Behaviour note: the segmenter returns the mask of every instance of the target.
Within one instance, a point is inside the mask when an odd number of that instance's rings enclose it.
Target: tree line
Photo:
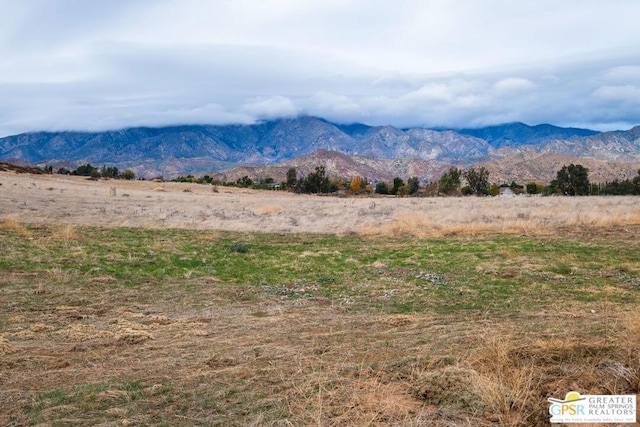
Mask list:
[[[421,184],[420,178],[413,176],[405,181],[398,176],[389,182],[369,181],[366,177],[356,176],[348,180],[329,177],[324,166],[317,166],[313,172],[299,176],[296,167],[289,168],[283,181],[279,182],[270,177],[255,180],[246,175],[230,182],[215,179],[208,175],[197,177],[191,175],[175,177],[172,181],[261,189],[271,189],[310,194],[335,194],[339,192],[347,192],[351,194],[372,194],[402,196],[497,196],[507,188],[514,194],[582,196],[589,195],[640,195],[640,169],[634,178],[602,183],[593,183],[589,181],[588,169],[579,164],[565,165],[556,172],[556,177],[547,185],[537,182],[529,182],[521,184],[515,182],[498,184],[490,182],[490,172],[484,167],[472,167],[465,169],[451,167],[436,181]],[[69,173],[77,175],[133,178],[133,172],[127,170],[120,175],[117,168],[103,166],[100,170],[87,164]]]
[[[582,196],[589,195],[640,195],[640,169],[634,178],[603,183],[590,183],[588,173],[588,169],[579,164],[564,165],[557,171],[555,179],[547,185],[537,182],[529,182],[525,184],[519,184],[515,182],[498,184],[490,182],[490,172],[484,167],[472,167],[464,170],[456,167],[451,167],[436,181],[421,185],[420,179],[414,175],[405,182],[401,177],[395,177],[391,182],[371,182],[364,177],[357,176],[349,180],[330,178],[327,174],[324,166],[316,166],[315,171],[299,178],[296,168],[290,168],[287,172],[285,180],[277,184],[271,177],[255,182],[246,176],[230,183],[215,182],[218,184],[258,188],[275,188],[298,193],[329,194],[344,191],[353,194],[373,194],[403,196],[464,196],[468,195],[483,196],[497,196],[507,187],[513,194]]]
[[[116,166],[103,166],[99,168],[87,163],[76,168],[73,171],[63,167],[57,170],[58,175],[59,174],[81,176],[86,176],[94,179],[103,178],[107,178],[131,180],[135,179],[135,173],[131,170],[127,169],[121,172]],[[52,172],[52,167],[49,165],[47,171]]]

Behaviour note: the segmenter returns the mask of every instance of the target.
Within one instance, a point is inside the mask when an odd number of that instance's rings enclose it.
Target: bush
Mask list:
[[[248,253],[249,251],[249,246],[245,244],[237,242],[234,242],[230,247],[230,252],[233,253]]]
[[[543,185],[539,183],[533,182],[528,182],[526,186],[526,190],[527,194],[537,194],[542,193],[543,189]]]
[[[122,178],[126,180],[131,180],[135,179],[135,174],[132,170],[126,169],[128,170],[123,171],[121,175]]]

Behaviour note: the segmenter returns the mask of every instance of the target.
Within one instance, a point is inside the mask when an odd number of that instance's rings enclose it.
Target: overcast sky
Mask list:
[[[306,114],[344,123],[359,122],[375,125],[442,127],[472,127],[516,121],[586,127],[600,130],[627,129],[640,123],[640,0],[143,0],[0,0],[0,136],[39,130],[102,130],[145,125],[251,123],[260,120]]]

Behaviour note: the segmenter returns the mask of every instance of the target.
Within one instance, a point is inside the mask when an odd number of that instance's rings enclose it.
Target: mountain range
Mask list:
[[[114,165],[122,169],[132,169],[141,177],[214,174],[223,172],[228,177],[242,173],[254,177],[270,173],[275,179],[283,169],[297,165],[303,169],[309,165],[324,164],[330,174],[347,177],[357,174],[373,179],[386,179],[390,176],[418,176],[425,180],[431,180],[452,165],[463,167],[483,162],[487,165],[518,163],[517,159],[528,158],[517,167],[523,176],[535,176],[527,171],[527,165],[557,156],[569,159],[587,159],[594,164],[616,162],[620,164],[615,170],[633,170],[640,161],[640,126],[627,131],[601,132],[586,129],[564,128],[546,124],[534,126],[516,123],[473,129],[431,129],[417,128],[401,129],[391,126],[370,126],[362,124],[338,124],[314,117],[305,116],[297,118],[281,119],[247,125],[191,125],[156,128],[137,128],[100,132],[45,132],[25,133],[0,139],[0,160],[29,162],[33,164],[71,167],[84,163]]]

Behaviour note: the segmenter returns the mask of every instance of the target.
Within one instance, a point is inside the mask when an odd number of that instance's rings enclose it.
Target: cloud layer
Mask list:
[[[394,2],[379,0],[185,0],[88,2],[83,0],[0,0],[0,136],[35,130],[99,130],[145,125],[151,126],[184,123],[244,123],[308,113],[344,123],[356,121],[377,125],[445,127],[467,127],[517,121],[603,129],[627,128],[640,123],[640,28],[634,18],[640,15],[640,3],[633,0],[542,0],[528,4],[504,0],[401,0]]]

